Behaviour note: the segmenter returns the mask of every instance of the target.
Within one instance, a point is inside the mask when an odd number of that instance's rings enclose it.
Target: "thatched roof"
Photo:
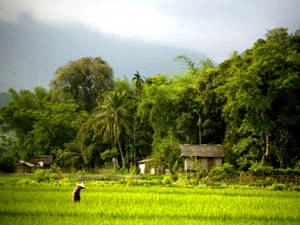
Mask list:
[[[33,156],[32,159],[32,163],[36,164],[40,164],[38,163],[43,162],[44,165],[50,165],[53,161],[53,156],[51,155],[36,155],[38,156]]]
[[[225,155],[223,149],[221,145],[213,145],[205,144],[197,145],[193,145],[183,144],[185,145],[180,145],[181,152],[181,156],[190,157],[192,156],[197,157],[210,157],[221,158],[225,157]]]

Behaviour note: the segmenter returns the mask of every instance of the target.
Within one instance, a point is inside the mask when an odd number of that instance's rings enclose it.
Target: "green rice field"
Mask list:
[[[1,182],[0,187],[0,224],[7,225],[42,225],[69,225],[76,224],[80,225],[119,224],[164,224],[168,225],[203,224],[250,224],[268,224],[272,225],[281,224],[300,224],[300,192],[292,191],[277,191],[262,189],[255,190],[249,189],[239,189],[227,188],[219,189],[192,187],[172,187],[156,185],[152,186],[130,186],[118,183],[107,183],[99,181],[85,182],[87,188],[81,191],[81,203],[73,203],[71,199],[74,184],[40,184],[34,183],[18,184]]]

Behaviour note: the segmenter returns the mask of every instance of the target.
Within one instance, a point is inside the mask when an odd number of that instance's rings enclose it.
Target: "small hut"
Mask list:
[[[36,165],[37,168],[50,168],[51,163],[52,165],[53,160],[53,156],[51,155],[36,155],[38,156],[33,156],[31,162],[32,164]]]
[[[24,161],[22,160],[18,160],[17,164],[16,165],[16,171],[20,173],[29,173],[33,172],[34,168],[35,170],[35,165],[29,162]]]
[[[209,170],[215,167],[221,167],[223,159],[225,156],[223,149],[221,145],[213,145],[207,144],[195,145],[191,145],[183,144],[185,145],[180,145],[181,153],[181,155],[184,159],[184,170],[186,171],[190,171],[194,170],[194,160],[196,159],[200,161],[201,165],[204,170]]]
[[[150,159],[146,159],[139,161],[138,162],[138,167],[140,171],[141,174],[145,174],[143,173],[148,172],[151,174],[155,174],[155,168],[150,166],[151,162],[153,162],[153,160],[151,157]]]

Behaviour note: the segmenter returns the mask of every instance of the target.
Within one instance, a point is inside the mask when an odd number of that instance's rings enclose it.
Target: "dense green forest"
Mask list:
[[[210,59],[194,62],[185,55],[176,56],[176,60],[185,63],[187,69],[181,74],[159,74],[145,79],[137,70],[132,79],[114,79],[113,70],[109,64],[100,57],[92,58],[82,58],[58,68],[48,90],[37,86],[33,91],[25,90],[17,91],[13,89],[8,90],[13,100],[0,108],[1,137],[0,142],[0,165],[3,172],[12,170],[17,159],[30,160],[33,155],[42,154],[54,154],[56,165],[62,168],[72,168],[76,169],[109,167],[114,165],[124,169],[136,164],[138,160],[153,157],[161,166],[175,171],[180,165],[180,151],[178,147],[179,143],[206,144],[223,144],[226,156],[225,161],[240,170],[246,170],[254,164],[260,163],[277,168],[293,168],[300,167],[300,103],[300,32],[290,34],[286,28],[277,28],[267,32],[264,39],[257,40],[252,47],[241,53],[235,52],[228,59],[216,66]]]

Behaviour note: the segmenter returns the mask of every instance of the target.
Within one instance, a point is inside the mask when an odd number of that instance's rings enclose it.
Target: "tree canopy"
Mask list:
[[[64,101],[72,99],[76,101],[79,106],[83,109],[91,112],[96,105],[96,101],[99,96],[104,92],[113,88],[113,72],[112,68],[108,65],[106,61],[99,57],[93,58],[87,57],[74,61],[72,61],[65,65],[57,69],[55,77],[51,82],[51,86],[53,90],[53,98],[58,101]]]
[[[105,167],[116,163],[124,168],[136,165],[137,161],[150,157],[158,161],[161,166],[173,172],[180,163],[178,144],[190,143],[195,144],[222,144],[225,150],[226,161],[241,170],[246,170],[257,162],[279,168],[296,167],[300,165],[300,138],[298,130],[300,126],[300,106],[299,102],[300,80],[300,37],[298,33],[290,34],[286,28],[277,28],[267,32],[265,38],[257,40],[252,47],[241,53],[235,52],[227,59],[217,66],[209,59],[198,62],[194,62],[184,54],[175,58],[184,62],[188,68],[182,73],[172,74],[157,74],[143,80],[141,74],[137,71],[131,81],[126,79],[114,80],[112,67],[100,58],[81,58],[57,69],[49,91],[38,87],[34,91],[24,90],[18,91],[10,89],[11,101],[0,108],[1,138],[0,160],[7,169],[14,169],[8,166],[18,158],[27,160],[36,154],[54,154],[57,165],[67,168],[71,167],[76,169]]]

